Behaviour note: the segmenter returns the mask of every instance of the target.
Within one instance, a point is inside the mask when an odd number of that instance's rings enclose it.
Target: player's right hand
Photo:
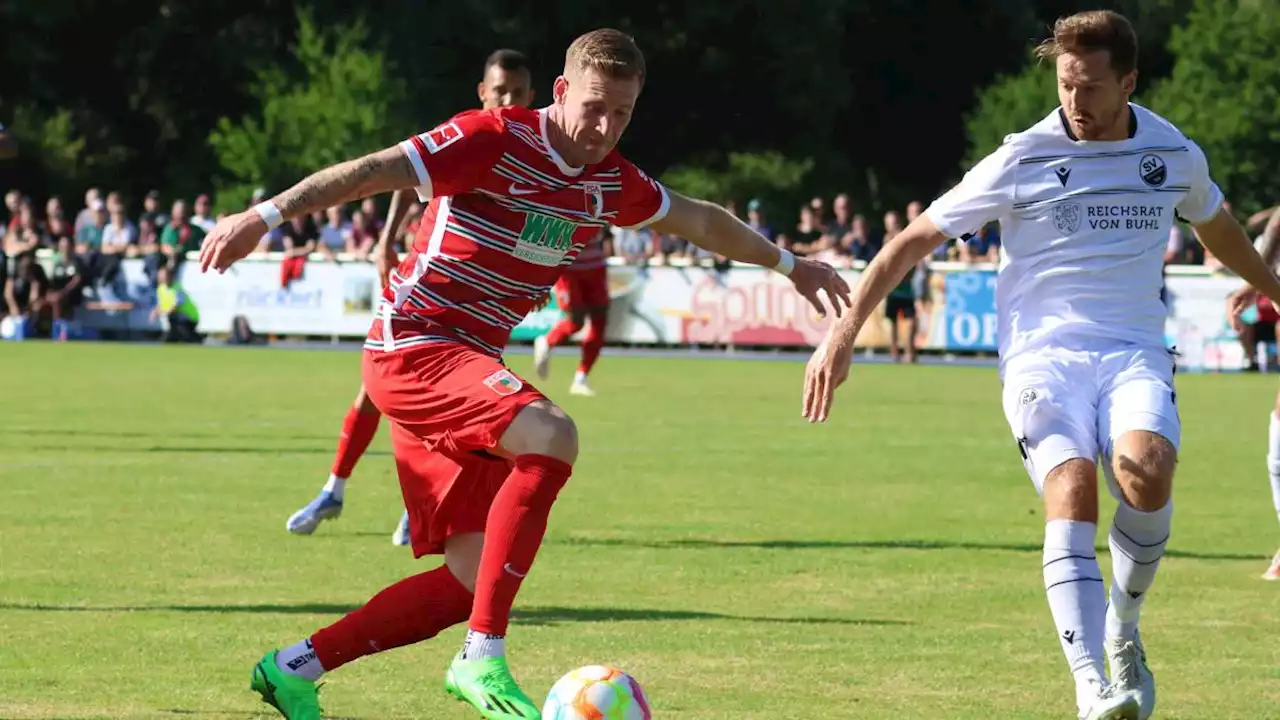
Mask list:
[[[812,355],[806,367],[802,411],[803,416],[811,422],[825,422],[828,417],[833,403],[835,390],[848,378],[852,361],[853,341],[844,339],[842,334],[834,332],[828,334]]]
[[[1228,297],[1227,304],[1227,313],[1231,326],[1236,333],[1244,331],[1243,313],[1250,307],[1257,303],[1259,295],[1258,291],[1251,286],[1247,285],[1231,293]]]
[[[214,228],[205,238],[200,251],[200,266],[203,273],[212,268],[222,274],[235,263],[255,251],[263,236],[269,231],[265,222],[257,212],[250,210],[225,217],[217,222]]]
[[[378,274],[381,288],[386,289],[389,285],[389,274],[399,263],[399,258],[392,243],[383,241],[378,243],[373,252],[374,264]]]
[[[795,264],[789,277],[798,292],[812,304],[820,316],[825,317],[826,313],[820,294],[824,292],[829,299],[837,317],[842,315],[843,309],[851,306],[850,289],[846,282],[831,265],[796,257]]]

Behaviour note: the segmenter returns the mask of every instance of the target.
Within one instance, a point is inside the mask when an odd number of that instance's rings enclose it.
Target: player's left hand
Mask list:
[[[1227,312],[1230,323],[1235,332],[1240,333],[1244,328],[1242,317],[1243,313],[1251,306],[1256,305],[1259,295],[1258,291],[1251,286],[1247,285],[1228,295],[1227,306]]]
[[[200,251],[200,265],[202,272],[207,272],[211,267],[222,273],[235,263],[254,252],[262,238],[268,231],[265,221],[253,210],[227,216],[218,221],[214,228],[205,238]]]
[[[811,422],[825,422],[828,416],[833,403],[835,390],[848,378],[852,360],[853,342],[838,334],[829,334],[813,353],[806,367],[802,415]]]
[[[825,292],[831,303],[837,317],[841,316],[844,308],[851,306],[850,289],[846,281],[837,273],[836,269],[825,263],[796,258],[795,265],[789,277],[798,292],[810,302],[821,317],[826,317],[826,311],[819,294]]]

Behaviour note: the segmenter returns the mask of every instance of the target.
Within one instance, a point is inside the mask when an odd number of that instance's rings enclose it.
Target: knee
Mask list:
[[[1129,432],[1117,442],[1111,464],[1121,501],[1133,508],[1145,512],[1153,512],[1166,506],[1171,498],[1172,481],[1177,461],[1176,450],[1170,441],[1159,435],[1144,431]]]
[[[562,409],[547,401],[540,401],[524,408],[503,435],[499,444],[504,454],[513,457],[530,454],[546,455],[571,464],[575,462],[578,452],[578,436],[576,424]]]
[[[1096,466],[1091,461],[1080,458],[1073,458],[1056,467],[1045,477],[1042,488],[1047,520],[1062,519],[1096,523],[1098,519],[1097,474]]]

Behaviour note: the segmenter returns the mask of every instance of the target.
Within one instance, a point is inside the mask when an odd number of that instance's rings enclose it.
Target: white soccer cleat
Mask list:
[[[1079,720],[1139,720],[1139,702],[1131,694],[1123,692],[1113,685],[1106,686],[1096,680],[1077,684],[1077,700],[1079,712]]]
[[[1277,552],[1268,569],[1261,577],[1265,580],[1274,581],[1280,580],[1280,552]]]
[[[546,379],[549,372],[550,347],[545,336],[539,336],[533,342],[535,371],[538,377],[542,379]]]
[[[1147,664],[1145,651],[1139,635],[1136,631],[1132,640],[1120,638],[1108,638],[1106,642],[1106,651],[1109,663],[1112,686],[1119,693],[1127,695],[1135,699],[1139,706],[1138,720],[1146,720],[1152,716],[1156,702],[1156,694],[1154,678]]]
[[[411,542],[409,524],[409,517],[406,510],[402,516],[393,534],[392,539],[393,544],[397,546],[408,546]]]
[[[589,386],[585,380],[580,380],[573,383],[570,388],[570,395],[588,397],[595,397],[596,393]]]

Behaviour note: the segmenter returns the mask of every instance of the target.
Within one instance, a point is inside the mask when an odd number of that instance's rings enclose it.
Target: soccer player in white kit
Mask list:
[[[1060,107],[1026,131],[1011,135],[880,252],[860,280],[853,305],[816,350],[805,372],[804,416],[817,423],[827,419],[835,388],[847,378],[857,331],[901,277],[947,239],[974,233],[991,220],[1001,221],[1003,248],[997,284],[998,335],[1004,410],[1026,468],[1045,503],[1043,578],[1058,639],[1076,683],[1079,717],[1091,720],[1148,718],[1155,706],[1155,688],[1138,631],[1139,612],[1168,540],[1171,522],[1171,487],[1180,437],[1172,353],[1163,346],[1167,310],[1161,299],[1163,254],[1175,211],[1193,226],[1200,241],[1229,267],[1270,298],[1280,298],[1280,282],[1229,212],[1219,212],[1224,197],[1210,177],[1203,152],[1168,121],[1128,101],[1136,81],[1137,40],[1126,18],[1110,11],[1092,11],[1059,19],[1038,54],[1056,62]],[[1100,465],[1118,505],[1109,534],[1113,574],[1109,603],[1094,548],[1099,512],[1097,469]]]

